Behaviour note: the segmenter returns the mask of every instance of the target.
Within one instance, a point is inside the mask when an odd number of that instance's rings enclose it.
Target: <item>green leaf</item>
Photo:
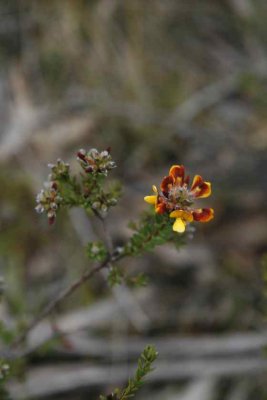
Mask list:
[[[89,259],[93,260],[94,261],[103,261],[107,258],[108,254],[108,252],[103,242],[99,241],[95,241],[95,242],[89,242],[86,248],[86,253]]]
[[[145,348],[138,361],[138,367],[135,373],[134,378],[130,379],[127,386],[123,391],[118,400],[126,400],[135,396],[136,393],[144,383],[144,379],[147,374],[153,371],[152,364],[157,359],[158,354],[154,346],[149,345]]]
[[[142,287],[147,286],[148,281],[148,277],[143,273],[141,273],[134,277],[132,277],[127,279],[127,282],[128,286]]]
[[[123,281],[124,277],[122,272],[116,267],[112,266],[109,270],[108,278],[108,282],[111,287],[113,287],[116,285],[120,285]]]
[[[139,224],[132,224],[136,231],[132,236],[128,242],[124,247],[124,254],[134,256],[153,249],[157,246],[169,242],[174,242],[177,247],[181,246],[183,241],[183,235],[179,235],[173,232],[172,227],[172,221],[167,214],[162,215],[153,213],[144,213]]]

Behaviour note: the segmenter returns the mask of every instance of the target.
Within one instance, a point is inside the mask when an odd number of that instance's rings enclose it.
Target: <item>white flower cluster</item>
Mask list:
[[[45,183],[45,189],[42,189],[40,193],[39,192],[36,198],[37,205],[35,209],[38,213],[42,213],[46,211],[49,223],[49,224],[53,224],[55,220],[56,216],[56,213],[62,201],[62,198],[58,192],[58,186],[56,182],[49,182]]]
[[[109,151],[105,150],[100,152],[96,149],[92,148],[87,153],[85,149],[80,149],[77,154],[77,158],[85,172],[90,173],[99,173],[107,175],[108,171],[116,167],[116,163],[113,161]]]

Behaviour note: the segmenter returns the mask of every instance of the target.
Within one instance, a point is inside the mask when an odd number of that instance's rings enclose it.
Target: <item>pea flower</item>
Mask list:
[[[196,175],[193,180],[191,187],[189,186],[190,177],[185,175],[185,169],[183,165],[173,165],[170,169],[168,176],[164,177],[161,183],[159,192],[156,186],[152,187],[154,195],[146,196],[144,199],[147,203],[155,205],[155,212],[159,214],[168,213],[171,218],[175,218],[175,221],[173,225],[173,230],[179,233],[184,233],[187,224],[194,221],[201,222],[209,222],[214,216],[214,210],[211,208],[194,208],[193,206],[195,199],[208,197],[211,193],[211,186],[210,182],[205,182],[200,175]]]

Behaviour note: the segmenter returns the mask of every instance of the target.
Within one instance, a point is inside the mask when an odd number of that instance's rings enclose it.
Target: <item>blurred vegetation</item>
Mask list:
[[[171,334],[199,335],[263,330],[266,326],[266,307],[261,265],[262,256],[267,252],[266,235],[267,214],[266,205],[267,120],[266,116],[267,94],[267,2],[263,0],[164,0],[57,0],[35,1],[1,0],[0,5],[0,116],[1,122],[0,145],[0,274],[5,280],[1,312],[8,327],[14,329],[14,318],[19,320],[19,326],[34,314],[64,286],[79,275],[88,261],[77,228],[82,225],[83,216],[62,214],[52,229],[34,213],[35,197],[46,175],[46,164],[60,157],[69,162],[80,147],[112,148],[112,154],[119,167],[114,174],[123,181],[124,193],[120,205],[110,216],[110,229],[116,245],[122,245],[130,234],[126,223],[146,207],[142,199],[150,190],[152,184],[157,184],[173,163],[184,163],[192,175],[198,173],[213,183],[213,195],[208,202],[216,211],[216,219],[208,226],[199,227],[185,253],[177,254],[167,247],[138,260],[138,264],[121,262],[120,269],[128,268],[133,275],[145,272],[154,291],[153,301],[146,306],[151,320],[148,332],[156,336]],[[58,315],[95,302],[111,295],[102,276],[84,287],[56,311]],[[260,373],[257,379],[244,378],[248,386],[244,399],[266,399],[266,384]],[[236,380],[223,380],[217,398],[228,400]],[[96,332],[108,338],[110,334],[105,328]],[[136,329],[130,325],[126,332],[137,334]],[[88,241],[94,239],[88,229]]]

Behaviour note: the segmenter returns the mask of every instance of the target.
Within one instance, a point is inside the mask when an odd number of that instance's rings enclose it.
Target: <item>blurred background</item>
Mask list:
[[[118,167],[112,174],[123,182],[123,197],[118,206],[111,211],[108,222],[115,244],[122,244],[132,234],[126,225],[148,207],[142,197],[150,193],[152,184],[158,185],[172,164],[184,164],[191,175],[200,174],[213,185],[213,194],[204,204],[215,208],[215,219],[208,224],[199,224],[193,238],[179,253],[172,246],[163,246],[148,255],[122,262],[122,266],[135,273],[144,271],[151,281],[146,288],[131,290],[121,287],[110,290],[102,274],[89,282],[59,307],[53,315],[32,332],[27,342],[32,354],[16,366],[16,376],[9,384],[12,399],[94,400],[102,393],[110,393],[115,386],[124,384],[145,344],[155,343],[160,353],[156,370],[135,398],[141,400],[259,400],[267,398],[266,365],[263,348],[266,344],[266,308],[261,268],[262,258],[267,249],[266,173],[267,149],[267,0],[54,0],[38,1],[1,0],[0,6],[0,274],[3,280],[1,319],[11,328],[17,321],[24,322],[37,314],[48,301],[80,275],[88,263],[83,244],[95,238],[91,224],[80,210],[60,213],[55,226],[49,228],[46,218],[35,214],[35,197],[48,173],[47,163],[60,158],[71,163],[73,170],[80,171],[74,155],[78,149],[96,147],[101,150],[110,146]]]

